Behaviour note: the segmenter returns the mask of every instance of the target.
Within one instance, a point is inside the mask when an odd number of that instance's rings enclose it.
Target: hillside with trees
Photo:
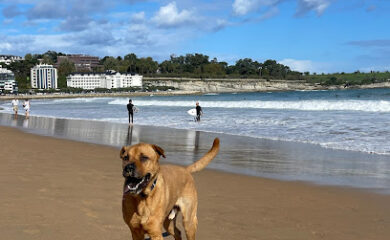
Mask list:
[[[275,79],[282,80],[304,80],[308,82],[320,84],[325,86],[334,85],[354,85],[367,84],[379,82],[389,81],[390,77],[390,72],[378,72],[362,73],[358,71],[353,73],[346,73],[320,74],[307,72],[303,73],[291,70],[289,66],[281,64],[274,60],[267,60],[263,62],[259,62],[248,58],[240,59],[230,66],[227,62],[219,61],[215,58],[211,59],[206,55],[197,53],[178,56],[172,54],[169,59],[159,63],[151,57],[138,57],[133,52],[122,57],[105,56],[100,60],[100,65],[90,70],[93,72],[103,72],[107,70],[114,70],[120,72],[124,72],[137,73],[149,77],[187,77],[203,79],[206,78],[236,78],[245,79],[245,78],[269,80]],[[26,89],[30,88],[30,69],[39,63],[52,64],[57,64],[57,56],[65,56],[66,54],[60,52],[48,51],[46,53],[40,54],[25,54],[25,60],[11,63],[9,66],[4,66],[13,71],[17,80],[19,85],[19,89]],[[63,61],[57,66],[58,72],[58,84],[59,88],[66,88],[66,76],[75,71],[74,63],[67,61]]]

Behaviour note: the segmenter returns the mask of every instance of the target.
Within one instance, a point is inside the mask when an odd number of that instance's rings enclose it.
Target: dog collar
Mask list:
[[[157,180],[157,176],[153,183],[151,187],[151,192],[153,190],[156,185]]]
[[[154,181],[153,182],[153,183],[150,188],[150,192],[155,188],[157,180],[157,176]],[[148,195],[144,193],[144,192],[143,190],[140,194],[140,195],[142,198],[146,198]]]

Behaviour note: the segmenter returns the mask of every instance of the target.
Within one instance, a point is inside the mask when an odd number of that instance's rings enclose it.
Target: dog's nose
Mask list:
[[[128,177],[134,172],[135,168],[135,163],[131,163],[127,165],[126,165],[123,170],[123,175],[124,177]]]

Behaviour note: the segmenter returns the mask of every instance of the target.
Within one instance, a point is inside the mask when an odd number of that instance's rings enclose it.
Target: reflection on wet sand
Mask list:
[[[125,145],[132,145],[132,139],[133,129],[133,125],[129,125],[128,129],[127,144]]]
[[[211,168],[250,175],[290,180],[300,180],[333,185],[345,185],[366,188],[375,188],[390,192],[390,156],[385,156],[355,152],[325,149],[315,145],[276,141],[196,131],[192,130],[180,130],[160,127],[138,126],[105,122],[34,117],[27,119],[22,118],[14,119],[12,115],[0,113],[0,125],[18,127],[28,132],[55,137],[118,147],[135,144],[139,142],[146,142],[156,144],[165,150],[167,158],[162,161],[184,165],[188,165],[202,156],[209,148],[214,138],[218,136],[221,140],[221,151],[209,166]]]
[[[29,126],[29,119],[27,118],[26,117],[23,121],[23,128],[28,128]]]
[[[200,137],[201,132],[200,131],[196,131],[188,130],[187,132],[186,145],[187,149],[192,150],[193,153],[192,157],[192,161],[194,162],[198,160],[202,155],[203,154],[199,151]]]
[[[139,130],[137,129],[134,130],[134,126],[133,125],[129,125],[127,131],[127,141],[122,145],[133,145],[137,143],[139,143]]]

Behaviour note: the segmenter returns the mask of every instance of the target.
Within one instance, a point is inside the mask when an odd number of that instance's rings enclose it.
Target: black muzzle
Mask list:
[[[123,168],[123,177],[127,178],[126,177],[134,176],[135,168],[135,163],[131,163],[127,165]]]

